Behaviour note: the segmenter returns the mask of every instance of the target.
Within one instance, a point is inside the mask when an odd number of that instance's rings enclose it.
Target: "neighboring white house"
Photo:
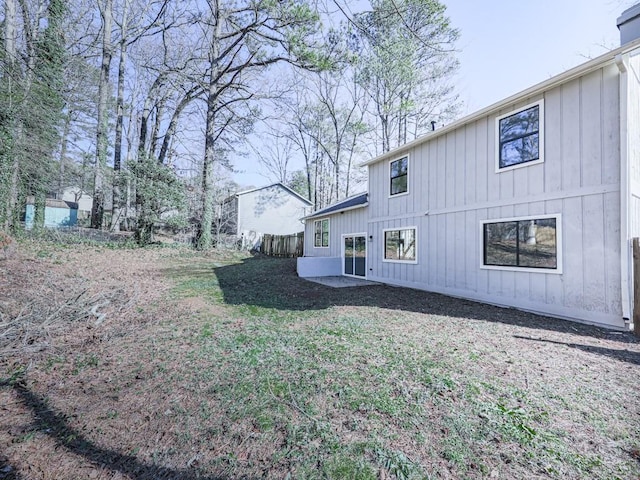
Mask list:
[[[222,232],[231,235],[237,236],[245,246],[257,247],[263,234],[280,235],[289,235],[304,231],[304,224],[301,220],[310,210],[312,203],[281,183],[276,183],[264,187],[243,191],[230,196],[224,201],[218,214],[218,222],[220,222]]]
[[[621,329],[630,329],[633,297],[631,239],[640,236],[640,43],[637,39],[640,4],[623,13],[619,21],[623,41],[633,38],[630,43],[539,84],[365,163],[368,168],[368,195],[354,204],[342,203],[306,217],[305,256],[297,261],[300,276],[351,275],[389,284],[410,287]]]
[[[90,218],[93,202],[93,197],[82,189],[76,186],[66,187],[63,191],[62,196],[60,200],[77,203],[78,207],[78,215],[80,219]]]

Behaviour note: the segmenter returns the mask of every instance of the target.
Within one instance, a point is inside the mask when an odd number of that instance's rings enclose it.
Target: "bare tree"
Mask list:
[[[267,130],[266,135],[261,137],[260,145],[253,145],[252,149],[260,164],[265,168],[268,173],[268,177],[271,181],[278,182],[285,184],[289,181],[291,173],[290,169],[292,159],[295,154],[295,146],[293,141],[285,135],[277,131]]]
[[[162,22],[167,6],[168,0],[160,0],[142,4],[134,3],[130,0],[123,0],[119,21],[119,27],[120,37],[118,42],[119,52],[119,58],[117,84],[115,136],[114,151],[113,208],[110,227],[112,231],[119,231],[122,218],[122,208],[126,202],[121,191],[123,180],[120,175],[122,167],[124,113],[124,102],[125,72],[127,61],[128,48],[144,37],[156,35],[170,27]]]
[[[8,230],[13,226],[14,210],[18,198],[19,158],[13,147],[17,139],[21,137],[21,130],[15,121],[10,121],[16,108],[15,97],[12,93],[19,82],[17,67],[17,50],[16,46],[17,34],[17,5],[16,0],[5,0],[4,37],[4,49],[3,56],[5,68],[2,72],[3,86],[6,91],[2,116],[5,117],[0,133],[3,141],[4,147],[0,149],[0,157],[3,172],[0,187],[0,201],[4,207],[4,214],[0,216],[2,228]]]
[[[460,35],[445,15],[446,7],[435,0],[374,0],[371,10],[355,14],[350,18],[354,40],[351,47],[357,52],[360,61],[358,79],[371,99],[372,112],[377,119],[377,129],[382,153],[415,137],[429,128],[430,121],[450,117],[455,113],[457,102],[450,81],[458,65],[454,55],[454,45]]]
[[[281,62],[289,62],[304,66],[316,65],[320,59],[308,46],[318,17],[306,2],[272,2],[267,0],[239,1],[230,6],[218,0],[207,0],[209,26],[207,44],[206,107],[205,148],[202,174],[202,217],[197,240],[197,248],[204,249],[210,247],[212,242],[212,227],[214,218],[213,199],[213,170],[217,157],[218,146],[228,128],[238,117],[234,110],[237,104],[245,103],[252,99],[255,91],[247,82],[252,72],[264,70],[268,66]]]
[[[109,79],[111,61],[113,56],[112,29],[113,0],[99,0],[98,4],[100,12],[102,25],[102,49],[97,112],[96,147],[94,178],[94,190],[91,223],[92,228],[101,228],[103,223],[104,207],[104,170],[106,166],[108,143],[108,102],[110,86]]]

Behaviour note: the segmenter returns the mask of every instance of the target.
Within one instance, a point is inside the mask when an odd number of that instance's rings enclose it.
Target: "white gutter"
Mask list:
[[[361,167],[370,165],[398,155],[417,146],[429,141],[477,120],[495,113],[499,110],[522,100],[527,97],[538,95],[560,84],[565,83],[611,63],[617,62],[617,58],[640,46],[640,39],[638,39],[558,75],[478,111],[441,128],[417,138],[392,150],[360,164]]]
[[[630,277],[632,256],[629,238],[630,226],[629,210],[630,186],[629,146],[628,123],[628,54],[620,54],[615,57],[615,61],[620,73],[620,158],[620,213],[621,223],[620,228],[621,292],[622,316],[628,329],[632,328],[632,297],[633,282]]]

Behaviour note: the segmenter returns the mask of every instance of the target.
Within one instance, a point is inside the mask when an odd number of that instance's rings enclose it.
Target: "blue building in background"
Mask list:
[[[44,219],[44,226],[50,228],[70,227],[77,225],[78,215],[78,204],[73,202],[53,199],[46,199]],[[35,209],[35,202],[33,197],[28,197],[27,200],[25,215],[25,227],[27,230],[32,229],[34,225]]]

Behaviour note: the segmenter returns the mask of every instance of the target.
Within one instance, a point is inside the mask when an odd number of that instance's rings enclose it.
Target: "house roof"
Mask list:
[[[50,198],[45,198],[45,207],[62,208],[74,209],[78,210],[78,203],[74,202]],[[27,196],[25,204],[30,205],[35,205],[35,196]]]
[[[523,100],[524,98],[536,95],[600,68],[608,64],[621,61],[623,55],[627,54],[640,47],[640,38],[606,53],[594,59],[584,63],[518,93],[506,98],[441,128],[428,133],[394,149],[362,163],[358,166],[368,166],[397,156],[408,151],[413,148],[475,121],[483,117],[491,115],[510,105]]]
[[[325,215],[331,213],[335,213],[358,208],[362,208],[368,205],[368,193],[365,192],[348,198],[344,200],[317,211],[306,217],[303,219],[308,219]]]
[[[308,205],[311,206],[312,204],[309,200],[305,198],[293,190],[280,182],[279,182],[265,186],[251,189],[235,193],[228,198],[232,198],[238,196],[243,195],[264,189],[270,188],[271,187],[278,186],[282,188]]]

